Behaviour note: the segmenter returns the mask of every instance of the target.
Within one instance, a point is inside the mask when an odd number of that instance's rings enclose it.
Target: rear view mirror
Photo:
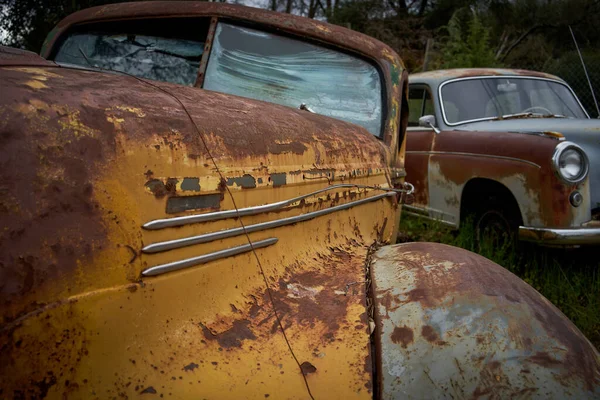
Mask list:
[[[497,90],[500,92],[512,92],[517,91],[517,84],[515,83],[511,83],[507,81],[506,83],[502,83],[497,85]]]
[[[421,117],[420,117],[418,123],[419,121],[419,126],[433,129],[436,133],[440,133],[440,132],[436,127],[436,123],[435,116],[433,115],[425,115]]]

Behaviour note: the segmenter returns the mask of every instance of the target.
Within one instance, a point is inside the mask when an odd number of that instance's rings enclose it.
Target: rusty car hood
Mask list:
[[[56,64],[41,57],[37,54],[29,51],[4,46],[0,46],[0,66],[52,66]]]
[[[600,207],[600,167],[599,163],[600,157],[600,119],[551,118],[534,118],[521,118],[502,120],[485,121],[466,124],[456,127],[457,130],[496,132],[512,132],[533,133],[556,132],[562,134],[566,140],[576,143],[584,149],[590,161],[590,189],[592,209]]]

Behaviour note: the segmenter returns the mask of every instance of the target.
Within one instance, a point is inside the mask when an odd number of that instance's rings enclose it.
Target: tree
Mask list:
[[[124,2],[126,0],[52,0],[48,1],[42,0],[5,0],[4,5],[0,7],[0,30],[5,31],[5,37],[1,39],[0,44],[27,49],[38,53],[47,35],[61,19],[74,12],[94,6],[120,2]]]
[[[489,39],[490,33],[489,29],[484,27],[478,14],[469,9],[462,9],[456,11],[449,21],[447,28],[448,34],[448,38],[444,44],[443,56],[441,65],[445,68],[463,68],[486,67],[496,67],[501,65],[496,59]]]

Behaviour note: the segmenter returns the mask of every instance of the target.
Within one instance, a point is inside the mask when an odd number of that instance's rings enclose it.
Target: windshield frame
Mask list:
[[[583,106],[573,90],[566,82],[556,79],[545,78],[532,76],[502,75],[491,75],[485,76],[464,77],[452,79],[442,82],[438,87],[438,102],[444,123],[448,126],[457,126],[475,122],[495,120],[499,118],[498,116],[490,117],[486,117],[462,121],[456,122],[449,122],[446,116],[446,112],[444,108],[442,90],[445,85],[461,81],[489,79],[519,79],[536,80],[556,83],[566,87],[571,94],[572,94],[580,108],[588,119],[590,119],[589,115]]]

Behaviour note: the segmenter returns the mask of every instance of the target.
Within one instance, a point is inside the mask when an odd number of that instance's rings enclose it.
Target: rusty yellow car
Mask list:
[[[202,398],[531,398],[600,397],[600,354],[564,315],[522,280],[487,259],[460,249],[428,242],[394,245],[402,206],[413,189],[405,180],[404,157],[407,120],[407,73],[399,56],[386,45],[359,33],[319,21],[228,4],[201,2],[143,2],[104,6],[80,11],[64,19],[48,36],[40,55],[12,48],[0,48],[0,323],[0,397],[17,399]]]

